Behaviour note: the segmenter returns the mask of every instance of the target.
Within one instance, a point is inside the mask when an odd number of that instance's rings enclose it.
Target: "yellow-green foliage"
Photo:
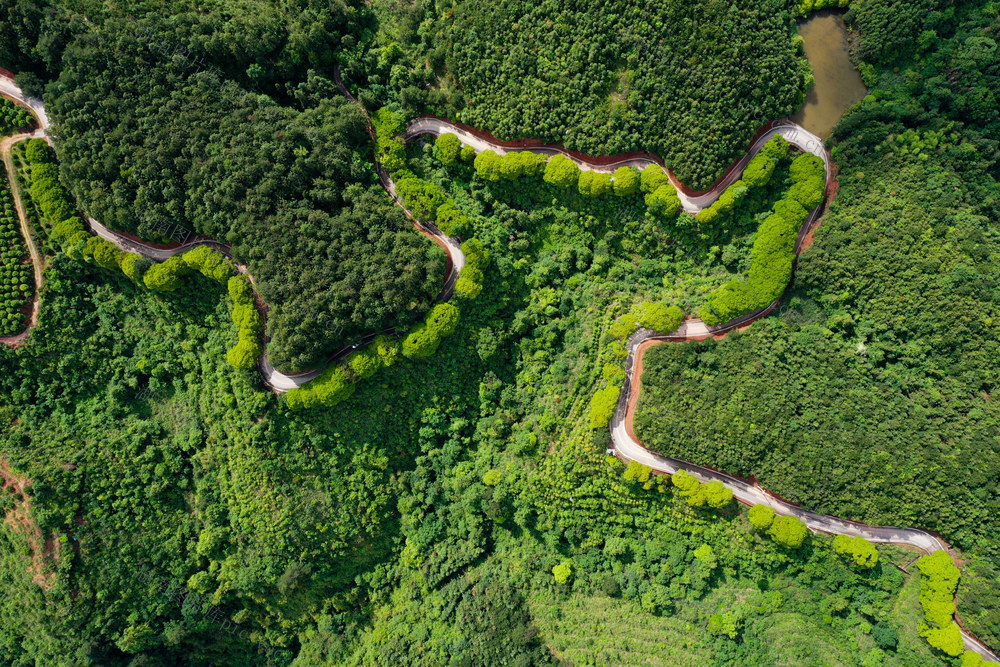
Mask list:
[[[93,236],[88,238],[82,251],[82,256],[85,260],[90,261],[104,268],[115,270],[120,268],[121,261],[124,259],[125,253],[120,250],[113,244],[100,237]]]
[[[557,154],[550,159],[546,164],[544,172],[544,181],[561,188],[569,188],[577,185],[580,174],[580,169],[572,160],[561,154]]]
[[[420,358],[432,355],[437,349],[442,339],[454,332],[459,320],[460,315],[457,307],[449,303],[441,303],[433,307],[424,322],[418,323],[404,339],[402,349],[403,355],[409,358]]]
[[[741,179],[728,186],[719,198],[708,207],[699,211],[696,217],[698,221],[704,224],[710,223],[715,220],[718,216],[731,212],[748,191],[748,187]]]
[[[636,318],[640,326],[659,333],[670,333],[676,330],[681,324],[683,320],[683,313],[679,307],[662,302],[645,302],[633,307],[632,313]]]
[[[667,182],[658,187],[653,192],[646,194],[644,200],[649,211],[655,215],[663,217],[671,217],[677,214],[681,207],[681,202],[673,185]]]
[[[225,256],[220,252],[205,246],[200,246],[183,254],[182,258],[189,267],[218,282],[226,284],[234,272],[231,264]]]
[[[613,415],[620,393],[620,386],[609,384],[604,388],[597,391],[591,399],[590,414],[590,424],[592,429],[604,428],[608,426]]]
[[[462,148],[462,144],[458,137],[452,133],[443,133],[436,138],[434,146],[435,157],[445,165],[448,166],[455,162]]]
[[[622,197],[634,194],[639,191],[640,181],[639,174],[633,167],[623,166],[615,170],[613,177],[613,182],[614,192],[617,196]]]
[[[358,351],[350,355],[347,360],[348,365],[352,371],[360,380],[371,376],[383,367],[383,363],[377,352],[372,346],[363,350]]]
[[[943,627],[951,623],[954,610],[954,597],[960,578],[960,571],[950,556],[943,550],[921,557],[916,564],[921,573],[921,586],[920,601],[926,620],[934,626]]]
[[[652,474],[652,468],[633,460],[629,462],[623,477],[628,481],[637,481],[641,483],[645,483],[649,481]]]
[[[759,187],[767,184],[770,180],[776,165],[775,161],[762,153],[760,153],[752,159],[744,170],[741,179],[748,187]]]
[[[775,515],[775,511],[771,507],[760,504],[753,505],[749,512],[749,519],[752,526],[759,531],[764,531],[768,529],[774,521]]]
[[[260,315],[255,306],[250,285],[242,276],[231,276],[227,282],[227,288],[234,305],[231,315],[233,322],[238,326],[238,343],[227,351],[227,361],[235,368],[245,370],[252,368],[261,352],[261,345],[260,338],[262,331],[262,321]]]
[[[640,188],[642,193],[653,193],[659,188],[664,185],[670,185],[669,177],[660,166],[654,164],[646,167],[640,173]]]
[[[386,335],[378,335],[371,346],[385,367],[393,365],[398,359],[400,355],[400,340]]]
[[[846,535],[837,535],[834,539],[833,544],[833,548],[835,552],[851,559],[859,568],[868,569],[874,568],[878,561],[878,552],[875,546],[863,537],[858,536],[854,537],[850,537]]]
[[[382,107],[373,115],[373,125],[376,131],[377,159],[390,174],[394,173],[405,165],[405,145],[398,135],[403,131],[403,117],[401,113],[393,111],[386,107]]]
[[[553,567],[552,570],[555,580],[559,584],[567,584],[573,573],[572,566],[572,562],[568,560],[563,560],[561,563]]]
[[[151,265],[151,261],[139,254],[127,252],[122,259],[120,265],[123,272],[128,277],[136,282],[141,281],[145,273]]]
[[[609,327],[608,333],[616,339],[625,340],[635,332],[639,326],[639,320],[634,313],[630,312],[622,315]]]
[[[146,271],[143,277],[144,284],[150,289],[161,291],[173,291],[181,286],[185,277],[190,274],[191,270],[179,255],[174,255],[163,262],[152,266]]]
[[[790,516],[778,516],[773,521],[768,531],[768,533],[776,543],[790,549],[797,549],[802,545],[808,535],[808,529],[804,523],[796,517]]]
[[[701,507],[705,505],[707,501],[704,486],[692,475],[683,469],[679,469],[672,475],[671,480],[674,486],[678,488],[680,496],[686,500],[691,505],[695,507]]]
[[[353,394],[355,386],[345,370],[338,366],[331,366],[318,377],[302,387],[290,390],[287,395],[287,404],[290,409],[303,409],[319,407],[331,407],[347,399]]]
[[[703,492],[708,506],[714,508],[721,508],[727,506],[732,501],[733,493],[731,489],[727,487],[720,480],[715,480],[707,482],[703,486]]]
[[[921,633],[927,640],[931,646],[953,657],[957,657],[963,654],[964,648],[964,643],[960,628],[955,621],[951,621],[942,627],[936,628],[927,628]]]

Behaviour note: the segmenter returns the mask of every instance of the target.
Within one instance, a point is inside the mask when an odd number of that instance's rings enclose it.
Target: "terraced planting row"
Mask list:
[[[26,247],[18,227],[17,214],[11,195],[6,185],[6,178],[4,174],[0,188],[0,336],[7,336],[17,334],[25,328],[27,316],[25,306],[30,303],[33,292],[33,283],[30,264]]]

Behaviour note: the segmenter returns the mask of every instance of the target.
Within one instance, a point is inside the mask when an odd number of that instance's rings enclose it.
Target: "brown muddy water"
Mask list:
[[[791,119],[821,138],[827,137],[844,112],[868,93],[863,81],[849,58],[846,27],[840,13],[832,10],[823,10],[798,23],[798,32],[803,38],[805,52],[812,68],[815,81],[803,106]]]

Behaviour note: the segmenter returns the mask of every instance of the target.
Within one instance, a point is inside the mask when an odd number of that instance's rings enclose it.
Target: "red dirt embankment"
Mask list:
[[[29,546],[31,563],[27,570],[32,576],[32,581],[47,591],[55,584],[55,564],[58,559],[61,543],[53,536],[47,539],[43,535],[41,530],[32,517],[30,497],[25,490],[32,484],[30,480],[13,472],[7,459],[0,457],[0,492],[15,497],[15,507],[6,514],[3,521],[10,529],[25,536]]]

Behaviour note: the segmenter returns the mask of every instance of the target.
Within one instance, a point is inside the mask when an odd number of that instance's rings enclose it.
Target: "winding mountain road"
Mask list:
[[[813,531],[864,537],[872,542],[910,545],[928,553],[949,548],[944,541],[924,531],[886,526],[874,526],[808,511],[778,498],[760,486],[727,474],[682,460],[663,456],[645,448],[634,434],[631,421],[641,388],[641,357],[647,346],[661,342],[678,343],[722,335],[734,329],[746,326],[776,310],[780,298],[767,307],[718,326],[709,326],[697,319],[687,319],[676,331],[666,334],[641,329],[629,338],[625,380],[610,426],[613,447],[621,458],[645,464],[659,472],[673,473],[682,468],[704,481],[718,480],[730,488],[738,501],[747,505],[760,504],[772,507],[777,514],[798,517]],[[739,179],[745,166],[771,137],[780,135],[801,150],[815,154],[823,160],[828,186],[831,178],[830,159],[820,139],[794,123],[783,121],[773,124],[756,138],[745,155],[728,170],[723,178],[705,193],[690,194],[671,176],[685,211],[693,214],[714,202],[729,185]],[[642,167],[659,163],[650,158],[628,157],[618,161],[593,161],[556,146],[503,146],[446,120],[434,117],[423,117],[409,122],[403,139],[451,132],[478,152],[489,149],[501,154],[511,151],[526,150],[547,155],[564,154],[584,169],[607,172],[622,166]],[[440,245],[449,254],[450,270],[439,299],[448,300],[465,260],[457,239],[447,237],[436,228],[419,223],[405,207],[385,169],[376,162],[380,183],[419,231]],[[212,247],[231,257],[228,246],[217,241],[200,239],[174,248],[158,248],[111,230],[95,220],[87,218],[94,233],[124,249],[159,261],[201,245]],[[0,93],[33,110],[41,128],[38,133],[5,139],[4,163],[8,162],[10,145],[29,136],[43,136],[49,124],[42,102],[25,96],[6,75],[0,77]],[[297,375],[287,375],[275,370],[263,353],[259,365],[265,384],[278,391],[285,391],[303,385],[321,374],[322,368]],[[963,630],[965,647],[996,663],[1000,661],[990,649]],[[803,240],[821,212],[822,206],[812,210],[800,229],[795,250],[801,252]],[[367,334],[359,345],[345,346],[331,356],[330,363],[374,339],[380,332]],[[351,102],[357,103],[335,72],[338,85]],[[22,226],[34,260],[37,254],[23,221]],[[36,264],[36,279],[39,285],[41,265],[39,260]]]

